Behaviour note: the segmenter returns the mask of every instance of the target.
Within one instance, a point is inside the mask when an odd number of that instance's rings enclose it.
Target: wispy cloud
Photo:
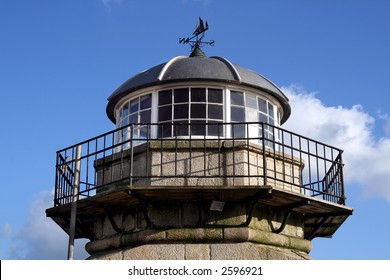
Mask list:
[[[197,3],[202,4],[203,6],[207,6],[213,1],[211,0],[182,0],[182,4]]]
[[[4,224],[2,230],[1,236],[4,238],[8,238],[11,234],[12,230],[11,224],[9,224],[8,222]]]
[[[118,5],[122,4],[123,2],[123,0],[101,0],[101,1],[104,5],[105,6],[107,7],[105,8],[111,9],[111,6],[115,4]]]
[[[383,127],[384,133],[385,131],[386,136],[390,137],[390,115],[388,113],[384,113],[381,111],[378,112],[379,119],[380,119],[384,122]]]
[[[20,228],[11,230],[11,225],[6,223],[3,227],[3,235],[7,235],[8,250],[6,258],[9,259],[29,259],[27,260],[39,259],[43,260],[48,259],[67,259],[67,250],[68,238],[67,234],[50,219],[45,216],[45,209],[51,207],[53,195],[51,192],[42,192],[37,195],[27,214],[27,222]],[[75,259],[85,259],[88,255],[83,248],[85,241],[78,241],[75,250]]]
[[[343,149],[344,151],[345,173],[345,178],[348,189],[348,184],[357,184],[362,188],[364,197],[383,197],[390,203],[390,188],[387,186],[390,181],[390,141],[389,134],[378,136],[374,135],[375,123],[375,118],[366,112],[361,105],[356,105],[349,108],[340,106],[334,107],[330,107],[325,105],[317,98],[315,93],[311,93],[307,92],[301,87],[294,85],[282,89],[290,99],[290,103],[292,108],[292,114],[285,127],[297,132]]]

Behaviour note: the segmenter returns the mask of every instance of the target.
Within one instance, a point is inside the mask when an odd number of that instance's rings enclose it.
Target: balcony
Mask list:
[[[311,239],[315,237],[331,236],[352,212],[351,208],[345,206],[346,197],[344,192],[342,150],[336,148],[266,123],[205,123],[201,124],[173,123],[171,124],[134,124],[117,129],[61,150],[57,152],[54,207],[47,210],[47,215],[52,218],[67,232],[69,223],[70,204],[76,194],[78,201],[77,211],[79,218],[77,237],[91,237],[92,218],[119,208],[137,207],[152,204],[159,201],[209,201],[213,200],[234,201],[249,201],[268,206],[276,211],[303,213],[305,218],[305,239]],[[171,137],[160,138],[169,129]],[[153,227],[153,221],[147,221],[147,227]]]

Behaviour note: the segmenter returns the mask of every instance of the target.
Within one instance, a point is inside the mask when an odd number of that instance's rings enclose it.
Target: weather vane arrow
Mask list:
[[[203,20],[199,17],[198,23],[195,30],[192,35],[194,36],[190,37],[184,38],[179,38],[179,43],[182,44],[190,44],[192,50],[197,47],[203,46],[206,45],[214,46],[214,40],[206,41],[202,41],[206,31],[207,31],[209,27],[207,20],[205,24],[204,24]]]

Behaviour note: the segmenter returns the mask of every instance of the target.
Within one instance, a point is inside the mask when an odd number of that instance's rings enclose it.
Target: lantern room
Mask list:
[[[195,52],[189,57],[180,56],[146,70],[130,78],[115,91],[109,98],[107,109],[108,116],[118,127],[125,127],[131,124],[139,124],[134,129],[134,136],[141,139],[145,137],[157,138],[194,136],[219,137],[225,138],[250,136],[255,137],[259,135],[260,129],[257,123],[261,122],[278,127],[287,120],[290,114],[290,108],[287,98],[280,89],[262,75],[217,56],[208,58],[201,52]],[[149,131],[147,126],[141,124],[159,123]],[[267,133],[270,138],[278,137],[268,128]],[[232,123],[229,130],[224,128],[221,123]],[[125,139],[129,138],[129,132],[124,131],[122,135]],[[238,123],[254,123],[247,127]]]

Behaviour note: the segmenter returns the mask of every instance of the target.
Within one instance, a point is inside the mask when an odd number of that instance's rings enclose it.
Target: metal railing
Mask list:
[[[345,205],[343,173],[342,150],[266,123],[205,123],[201,124],[173,123],[172,124],[133,124],[119,128],[61,150],[57,152],[54,206],[70,203],[73,195],[74,175],[76,160],[80,165],[79,199],[90,197],[119,185],[138,185],[189,186],[206,185],[211,183],[220,186],[228,185],[237,186],[270,186],[335,203]],[[168,125],[171,132],[170,137],[161,138],[167,128]],[[76,150],[79,145],[82,152],[80,158],[76,158]],[[203,135],[196,133],[200,126],[204,126]]]

